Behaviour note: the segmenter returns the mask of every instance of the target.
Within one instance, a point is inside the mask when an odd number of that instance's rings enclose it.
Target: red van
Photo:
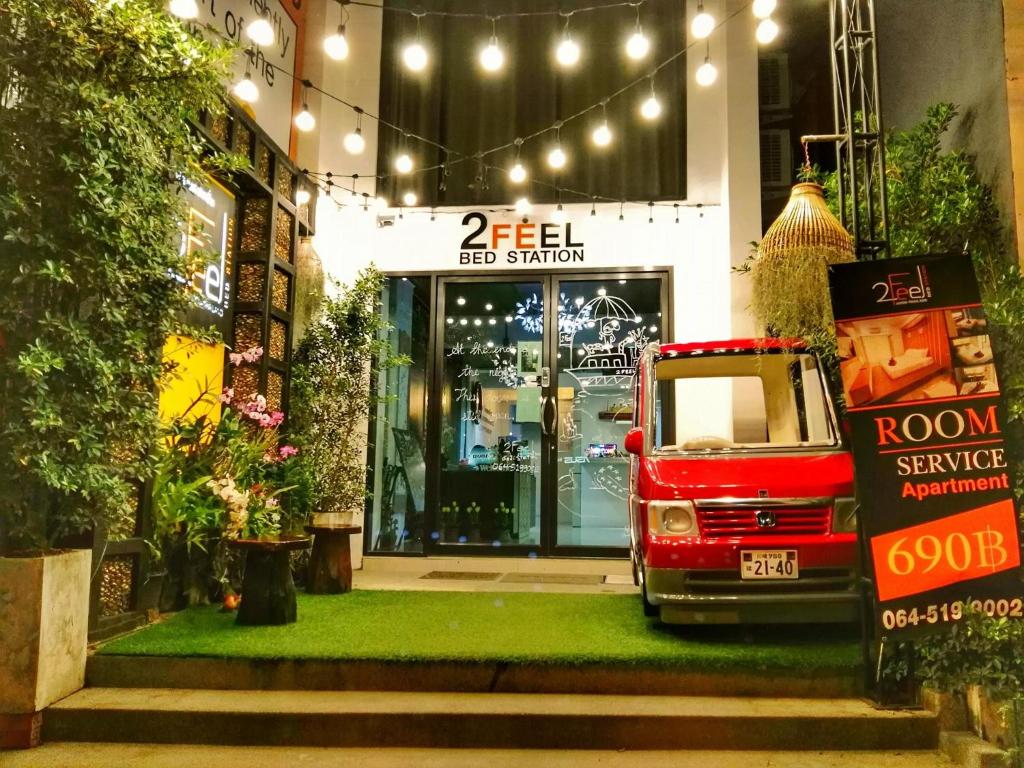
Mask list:
[[[832,622],[854,621],[858,615],[856,516],[852,458],[845,448],[822,365],[798,340],[750,339],[715,342],[649,345],[640,358],[635,382],[633,424],[624,441],[630,456],[630,540],[635,582],[641,587],[645,614],[678,624],[721,623]]]

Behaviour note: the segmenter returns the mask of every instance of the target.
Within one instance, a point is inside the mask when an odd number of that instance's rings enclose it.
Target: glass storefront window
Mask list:
[[[629,460],[624,448],[624,436],[631,425],[635,363],[647,344],[660,340],[662,331],[661,279],[632,279],[560,281],[558,313],[559,331],[557,359],[558,374],[557,475],[557,544],[561,546],[628,547],[627,513]]]
[[[410,364],[389,369],[378,374],[376,384],[380,398],[372,425],[371,437],[372,449],[371,512],[367,527],[368,549],[374,552],[423,552],[426,507],[426,457],[428,347],[430,314],[430,279],[421,277],[387,278],[382,295],[382,310],[392,328],[389,340],[393,351],[410,358]]]
[[[541,367],[543,363],[543,285],[538,282],[466,282],[444,284],[444,314],[441,374],[441,454],[437,530],[431,535],[444,544],[532,545],[540,542],[541,444]]]

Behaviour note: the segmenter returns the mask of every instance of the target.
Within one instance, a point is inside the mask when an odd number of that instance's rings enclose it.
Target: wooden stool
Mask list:
[[[351,534],[360,533],[362,529],[359,525],[339,523],[305,525],[305,531],[315,536],[309,563],[307,586],[307,592],[311,594],[331,594],[346,593],[352,590],[352,568],[350,542]]]
[[[310,547],[310,538],[298,536],[277,536],[255,539],[240,539],[231,541],[231,545],[245,551],[245,567],[243,579],[241,602],[235,622],[240,625],[278,625],[292,623],[297,620],[296,592],[290,569],[290,551]]]

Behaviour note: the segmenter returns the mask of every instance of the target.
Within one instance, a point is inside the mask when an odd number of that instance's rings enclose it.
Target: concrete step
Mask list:
[[[859,674],[823,671],[802,677],[791,672],[733,673],[607,664],[556,665],[548,664],[493,662],[389,662],[365,660],[269,659],[94,655],[88,659],[86,681],[90,687],[340,691],[346,690],[493,693],[548,693],[773,697],[800,698],[848,698],[860,695],[862,684]]]
[[[4,754],[4,768],[179,768],[186,766],[226,768],[295,768],[299,766],[358,766],[362,768],[500,768],[581,768],[588,765],[606,768],[874,768],[953,768],[954,764],[933,751],[878,752],[874,751],[843,752],[659,751],[593,751],[401,749],[384,748],[360,749],[294,747],[227,747],[221,746],[59,742],[44,745],[36,750]]]
[[[924,711],[881,711],[860,700],[726,697],[344,691],[295,691],[87,688],[54,705],[44,713],[43,734],[45,741],[128,742],[270,746],[524,749],[853,750],[935,750],[938,744],[937,720]]]

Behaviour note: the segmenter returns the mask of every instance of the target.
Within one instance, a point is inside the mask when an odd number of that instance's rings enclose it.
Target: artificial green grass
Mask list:
[[[836,627],[670,627],[643,617],[638,597],[631,595],[409,591],[355,591],[346,595],[322,596],[298,595],[298,623],[275,627],[241,627],[234,624],[235,615],[211,606],[188,609],[148,627],[104,644],[99,653],[124,655],[274,659],[503,662],[564,665],[618,664],[703,671],[754,672],[777,671],[802,677],[826,673],[852,673],[860,663],[859,648],[852,629]]]

